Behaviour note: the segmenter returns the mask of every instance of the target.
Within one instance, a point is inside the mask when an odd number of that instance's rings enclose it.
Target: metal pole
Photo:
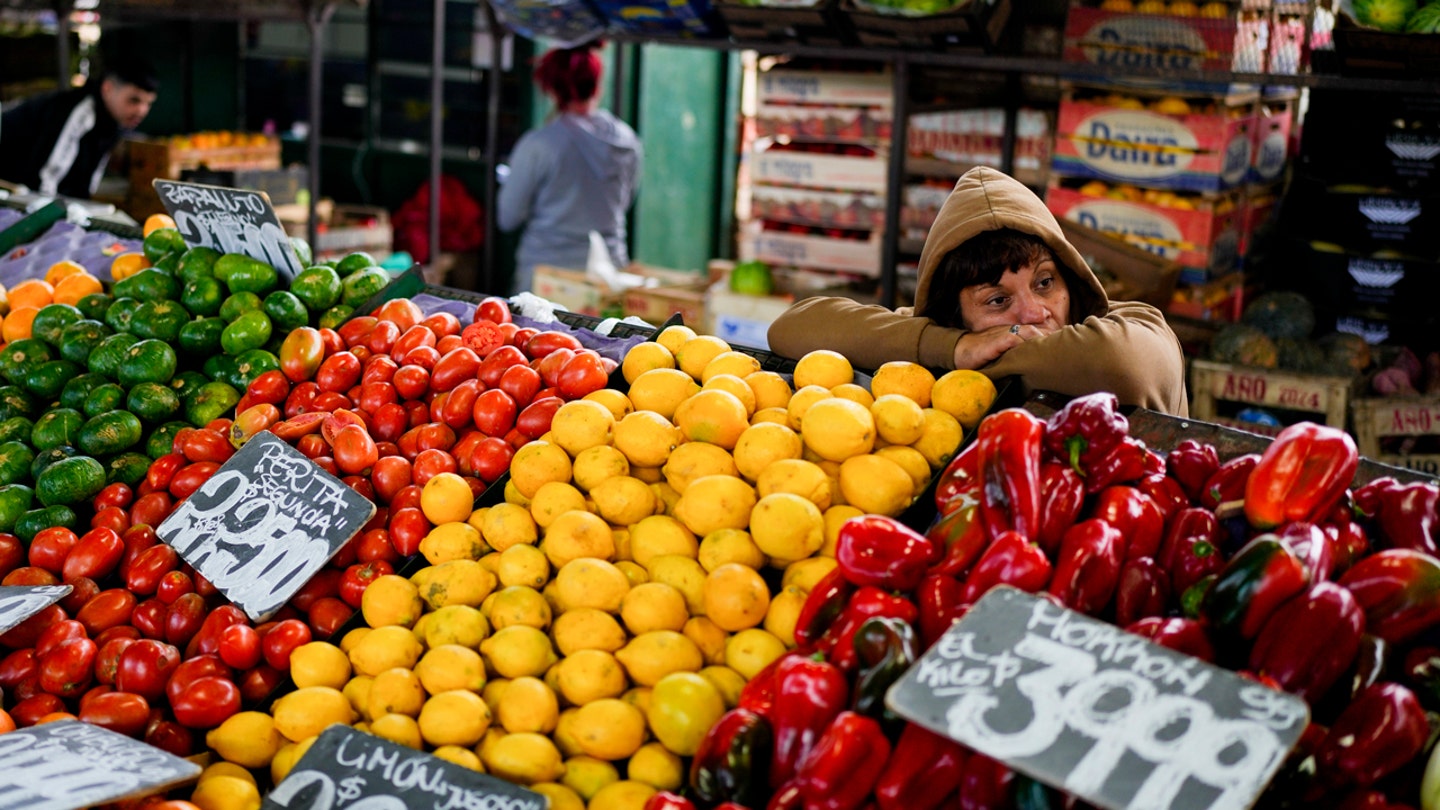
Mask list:
[[[1015,157],[1014,153],[1017,137],[1018,99],[1020,98],[1021,84],[1019,74],[1009,73],[1006,77],[1006,99],[1004,107],[1000,170],[1013,177],[1015,173]]]
[[[58,87],[62,92],[70,87],[72,74],[70,44],[69,36],[71,31],[70,22],[71,3],[67,0],[56,0],[54,7],[57,19],[57,55]]]
[[[500,289],[497,268],[499,236],[495,218],[498,195],[498,179],[496,170],[500,160],[499,125],[503,71],[502,49],[504,42],[504,31],[489,2],[482,4],[491,41],[492,60],[488,70],[485,151],[486,180],[484,206],[484,250],[479,282],[482,290],[498,294],[508,294],[508,289]]]
[[[440,248],[440,213],[441,195],[440,191],[441,161],[443,145],[444,63],[445,42],[444,37],[446,0],[433,0],[432,40],[430,102],[429,195],[428,222],[429,265],[433,268],[439,260]]]
[[[309,193],[307,227],[307,235],[312,251],[318,252],[318,217],[317,208],[320,196],[321,132],[324,28],[335,9],[334,2],[326,2],[316,6],[308,6],[306,10],[306,22],[310,36],[308,91],[309,115],[308,150],[308,179]]]
[[[880,283],[879,304],[892,309],[896,304],[898,283],[897,261],[899,249],[900,229],[900,213],[904,180],[906,175],[906,163],[908,136],[909,78],[909,63],[905,57],[899,55],[894,62],[893,83],[893,114],[888,173]]]

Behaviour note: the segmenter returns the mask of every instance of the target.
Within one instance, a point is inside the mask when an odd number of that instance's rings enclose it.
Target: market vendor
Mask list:
[[[887,361],[908,360],[934,368],[978,370],[994,379],[1018,374],[1026,391],[1044,389],[1074,396],[1109,390],[1123,402],[1181,416],[1189,415],[1181,345],[1159,310],[1141,302],[1109,300],[1100,282],[1039,197],[1016,180],[992,168],[978,167],[961,176],[927,236],[920,261],[915,307],[892,310],[843,298],[818,297],[798,301],[769,328],[770,349],[792,359],[823,347],[838,351],[858,366],[875,369]]]

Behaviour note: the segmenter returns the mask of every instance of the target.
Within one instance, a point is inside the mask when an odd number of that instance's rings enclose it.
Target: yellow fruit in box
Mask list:
[[[1135,13],[1142,14],[1166,14],[1168,10],[1166,3],[1161,0],[1143,0],[1135,6]]]
[[[869,410],[860,404],[840,398],[831,398],[817,402],[805,412],[802,418],[800,433],[805,445],[827,460],[838,461],[869,452],[873,449],[876,433],[874,420]]]
[[[610,409],[598,402],[582,399],[565,403],[555,412],[550,432],[554,442],[573,458],[583,451],[592,447],[605,446],[611,443],[616,422]]]
[[[620,773],[610,762],[585,755],[571,757],[565,761],[565,773],[561,778],[560,783],[572,789],[583,799],[588,801],[602,788],[620,780]]]
[[[645,784],[658,790],[677,790],[685,783],[686,771],[682,759],[659,742],[651,742],[644,745],[628,760],[626,771],[627,779]]]
[[[555,645],[562,655],[570,656],[581,650],[592,649],[613,653],[624,647],[628,640],[625,632],[615,617],[602,611],[591,609],[578,609],[565,612],[556,618],[551,631],[555,639]]]
[[[834,494],[830,478],[822,468],[813,462],[802,459],[782,459],[772,463],[761,472],[756,483],[756,490],[762,498],[781,492],[792,493],[808,500],[823,512],[831,506]]]
[[[633,467],[658,467],[664,464],[672,451],[681,443],[682,437],[680,430],[667,417],[652,411],[639,410],[628,415],[617,424],[614,431],[614,446],[623,453]],[[512,477],[514,474],[514,465],[512,461]]]
[[[724,699],[714,684],[697,673],[681,672],[668,675],[655,684],[646,714],[649,727],[661,744],[670,751],[681,756],[693,756],[697,751],[704,736],[725,712]]]
[[[545,683],[535,677],[520,677],[512,680],[505,690],[499,704],[499,709],[495,718],[508,733],[513,734],[530,732],[537,733],[548,733],[555,728],[559,712],[558,697]]]
[[[694,535],[702,537],[714,531],[725,528],[744,530],[749,523],[750,513],[756,502],[755,490],[740,478],[728,475],[709,475],[694,479],[683,492],[681,498],[675,507],[675,515]]]
[[[848,359],[837,352],[830,350],[816,350],[806,354],[797,361],[793,374],[796,389],[814,385],[828,390],[837,386],[853,382],[854,376],[853,367]]]
[[[373,628],[393,625],[408,628],[418,620],[424,609],[424,603],[415,584],[402,577],[392,574],[376,578],[363,592],[361,610],[367,624]]]
[[[926,427],[921,439],[912,445],[926,460],[933,470],[943,467],[955,453],[962,439],[962,429],[960,423],[948,413],[931,408],[925,409]]]
[[[633,706],[619,699],[600,699],[580,707],[573,721],[571,729],[577,742],[586,755],[609,761],[626,759],[638,750],[643,743],[646,729],[644,715]]]
[[[501,587],[523,586],[535,589],[543,588],[550,578],[551,570],[548,560],[537,547],[525,545],[515,545],[500,554],[496,574]]]
[[[481,643],[480,651],[493,669],[502,676],[511,679],[528,676],[540,676],[558,659],[548,639],[543,632],[536,628],[523,625],[511,625],[497,631]]]
[[[197,785],[217,776],[229,776],[239,778],[255,784],[255,777],[245,768],[235,763],[224,761],[219,761],[205,767],[198,779]]]
[[[748,426],[749,414],[740,400],[729,392],[717,389],[703,389],[679,404],[673,422],[687,441],[709,443],[728,450],[733,448],[740,435]]]
[[[623,572],[607,561],[594,558],[578,558],[560,568],[555,579],[557,591],[562,603],[569,609],[592,608],[610,613],[619,613],[624,596],[629,592],[629,581]]]
[[[929,370],[915,363],[906,361],[892,361],[884,364],[876,371],[871,381],[870,391],[877,399],[888,394],[897,394],[910,399],[922,408],[930,406],[931,390],[935,382],[935,377]]]
[[[423,750],[424,746],[423,736],[416,719],[404,714],[388,714],[370,723],[367,732],[390,741],[417,750]]]
[[[268,766],[284,742],[273,718],[265,713],[253,711],[243,711],[233,715],[205,735],[206,745],[226,760],[248,768],[258,768]]]
[[[840,476],[840,487],[848,503],[867,513],[897,516],[907,507],[914,496],[914,483],[909,474],[894,461],[875,455],[864,455],[847,459],[842,465]]]
[[[702,383],[707,383],[714,377],[720,375],[731,375],[741,378],[760,371],[761,367],[759,361],[753,356],[732,350],[720,353],[713,358],[703,369],[699,378]]]
[[[738,632],[727,640],[724,664],[735,670],[747,679],[751,679],[766,666],[786,652],[785,644],[774,635],[762,629],[754,628]]]
[[[631,588],[622,599],[620,614],[627,630],[633,635],[660,630],[681,631],[689,617],[683,595],[671,585],[655,582],[647,582]]]
[[[525,785],[556,780],[565,772],[559,751],[548,737],[533,733],[522,733],[497,736],[481,749],[480,756],[489,774]]]
[[[258,810],[261,806],[261,798],[257,787],[253,781],[249,781],[233,776],[219,776],[197,785],[191,797],[191,802],[203,810]]]
[[[868,409],[874,403],[874,397],[865,387],[850,383],[834,387],[831,391],[832,396],[854,402]]]
[[[922,407],[913,400],[905,396],[896,394],[887,394],[877,399],[871,407],[871,414],[874,421],[878,437],[891,445],[908,445],[920,439],[924,430],[924,413]]]
[[[740,377],[729,374],[721,374],[710,377],[702,386],[702,390],[719,390],[727,392],[736,397],[745,408],[747,421],[753,415],[756,409],[756,398],[754,390]]]
[[[598,699],[615,698],[623,694],[628,686],[624,669],[612,654],[601,650],[581,650],[567,656],[556,665],[556,676],[559,692],[571,705],[583,705]]]
[[[625,668],[632,682],[641,686],[652,686],[665,676],[673,672],[696,672],[703,667],[705,662],[699,649],[691,640],[682,634],[671,631],[653,631],[635,637],[624,647],[614,654]]]
[[[971,370],[956,370],[948,372],[937,381],[932,391],[932,407],[947,413],[956,419],[966,431],[973,430],[990,407],[998,393],[992,380],[979,372]]]
[[[454,644],[443,644],[428,650],[416,665],[414,671],[424,689],[430,694],[458,690],[482,691],[486,684],[486,676],[483,659],[475,649]]]
[[[571,511],[558,516],[547,530],[540,548],[546,555],[551,565],[558,569],[572,560],[583,557],[591,557],[608,560],[615,556],[614,538],[610,528],[601,517],[586,511]]]
[[[677,519],[666,515],[654,515],[645,518],[632,526],[630,533],[630,548],[632,561],[647,569],[654,558],[667,555],[696,558],[698,554],[698,542],[694,533]]]
[[[283,736],[293,742],[317,735],[334,723],[348,724],[355,721],[356,716],[348,700],[339,690],[327,687],[315,686],[296,690],[276,700],[271,709],[274,720],[274,728]]]
[[[1171,16],[1188,17],[1195,17],[1200,15],[1200,10],[1199,6],[1188,0],[1173,0],[1167,7],[1168,12]]]
[[[1109,191],[1109,186],[1102,181],[1093,180],[1084,184],[1077,189],[1078,193],[1085,196],[1106,196]]]
[[[612,525],[626,526],[636,523],[656,513],[657,503],[655,494],[647,484],[634,477],[625,476],[610,479],[593,488],[590,493],[601,517]]]
[[[755,506],[751,516],[750,533],[756,545],[770,560],[771,564],[778,567],[809,557],[820,549],[824,540],[824,526],[822,512],[815,503],[800,495],[786,492],[778,492],[764,496]]]
[[[681,403],[701,389],[699,384],[685,372],[672,368],[660,368],[642,373],[631,385],[628,396],[636,411],[653,411],[669,420]]]
[[[436,693],[426,701],[418,717],[417,725],[422,738],[430,746],[473,746],[481,740],[492,722],[491,712],[480,696],[474,692],[465,690]]]
[[[334,645],[324,642],[310,642],[295,649],[291,654],[289,672],[297,688],[303,688],[309,686],[327,686],[337,689],[342,689],[350,679],[352,673],[350,661],[345,653]]]
[[[526,499],[532,499],[542,484],[552,481],[567,482],[571,479],[571,461],[565,450],[556,445],[537,440],[529,443],[520,448],[512,459],[510,470],[511,481]]]
[[[782,641],[788,649],[796,646],[794,634],[800,612],[808,596],[807,592],[793,585],[784,588],[772,599],[763,624],[764,629]]]
[[[666,348],[673,354],[679,350],[685,343],[697,336],[692,328],[682,325],[672,325],[662,330],[656,337],[655,341]]]
[[[776,372],[766,371],[761,371],[746,376],[744,380],[754,393],[757,411],[769,408],[785,408],[788,403],[793,392],[788,382]]]
[[[381,673],[375,677],[371,684],[364,714],[373,722],[389,714],[403,714],[410,717],[417,717],[425,702],[426,692],[418,676],[412,669],[396,668]]]
[[[471,749],[455,745],[441,745],[430,753],[438,759],[475,771],[483,773],[485,769],[478,756]]]
[[[673,353],[663,345],[657,342],[646,342],[637,345],[626,353],[621,365],[622,376],[628,384],[633,384],[641,374],[654,369],[677,369]]]
[[[605,406],[611,413],[613,418],[617,421],[633,411],[634,407],[626,395],[614,389],[603,388],[586,395],[584,400],[597,402]]]
[[[431,611],[452,605],[462,605],[477,607],[493,592],[497,583],[496,576],[475,560],[454,560],[425,568],[413,575],[411,579],[418,589],[421,598]]]
[[[1192,110],[1190,104],[1181,98],[1170,96],[1166,96],[1154,102],[1151,106],[1151,110],[1158,113],[1183,116],[1191,114]]]
[[[630,475],[630,465],[624,455],[612,446],[590,448],[575,457],[572,470],[574,486],[584,493],[610,477]]]
[[[1212,19],[1225,19],[1229,17],[1230,13],[1230,9],[1229,5],[1223,2],[1206,2],[1200,9],[1199,16]]]
[[[700,381],[705,368],[710,362],[723,353],[730,351],[731,347],[722,339],[709,335],[700,335],[685,342],[675,353],[678,368],[696,381]]]
[[[671,515],[674,506],[680,498],[680,493],[667,482],[662,481],[649,485],[656,498],[660,515]]]
[[[767,558],[755,543],[749,532],[731,529],[721,529],[708,535],[700,542],[697,560],[706,572],[711,572],[723,565],[730,563],[737,563],[757,570],[767,564]]]
[[[483,540],[481,532],[468,522],[453,522],[439,525],[432,528],[421,542],[419,550],[429,563],[436,565],[457,560],[476,560],[485,554],[489,549]]]
[[[838,539],[838,531],[845,521],[863,514],[859,509],[847,504],[839,504],[826,509],[823,514],[825,525],[825,539],[821,549],[817,554],[822,558],[830,558],[832,564]],[[916,490],[922,492],[930,477],[930,468],[928,464],[920,454],[912,448],[902,448],[911,451],[919,458],[924,474],[921,483],[917,484]]]
[[[584,800],[572,789],[564,785],[556,783],[538,783],[530,785],[530,789],[546,797],[549,803],[548,810],[586,810]]]
[[[707,476],[727,476],[734,477],[740,475],[735,457],[719,446],[701,441],[683,443],[671,453],[662,468],[665,480],[675,491],[683,496],[692,481]]]
[[[515,625],[521,625],[541,630],[549,628],[552,618],[552,612],[549,604],[541,593],[532,588],[521,586],[512,586],[496,593],[489,607],[489,620],[496,631]]]
[[[733,632],[759,625],[764,619],[770,603],[770,595],[766,583],[753,568],[735,563],[728,563],[717,568],[708,574],[703,587],[706,615],[722,629]]]
[[[632,589],[638,586],[649,582],[649,575],[645,568],[633,561],[629,560],[623,560],[615,563],[616,567],[624,573],[629,581]]]

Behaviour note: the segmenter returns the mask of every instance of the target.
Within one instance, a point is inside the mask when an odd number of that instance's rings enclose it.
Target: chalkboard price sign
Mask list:
[[[202,772],[199,766],[147,744],[88,723],[66,720],[0,734],[0,807],[34,810],[73,810],[152,793],[195,779]]]
[[[176,224],[176,228],[190,245],[210,247],[222,253],[239,253],[272,265],[283,278],[292,279],[302,271],[297,255],[266,194],[261,192],[177,181],[156,179],[151,182],[162,203]]]
[[[288,601],[375,514],[375,505],[271,433],[258,433],[162,523],[156,533],[253,620],[263,622]]]
[[[405,810],[409,808],[431,808],[435,810],[546,810],[549,801],[541,794],[337,723],[322,733],[289,773],[265,799],[261,810]]]
[[[69,584],[57,586],[0,586],[0,634],[10,630],[36,614],[67,596],[73,589]]]
[[[887,704],[905,718],[968,746],[1038,780],[1112,810],[1244,810],[1256,800],[1308,723],[1308,708],[1302,699],[1264,686],[1014,588],[994,588],[957,622],[888,693]]]

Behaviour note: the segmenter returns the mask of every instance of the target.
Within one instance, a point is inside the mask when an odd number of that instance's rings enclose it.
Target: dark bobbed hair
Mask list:
[[[535,80],[542,90],[553,96],[560,107],[576,101],[585,102],[595,97],[602,71],[602,62],[595,51],[603,44],[598,41],[594,41],[572,48],[550,50],[538,60],[533,74]]]
[[[1011,228],[1002,228],[982,232],[954,248],[942,258],[935,269],[924,308],[918,314],[946,327],[965,328],[960,306],[960,294],[965,288],[977,285],[998,283],[1004,273],[1017,271],[1020,267],[1049,259],[1054,261],[1066,283],[1070,297],[1069,322],[1077,323],[1093,311],[1098,303],[1088,284],[1082,283],[1074,271],[1063,263],[1041,237]]]

